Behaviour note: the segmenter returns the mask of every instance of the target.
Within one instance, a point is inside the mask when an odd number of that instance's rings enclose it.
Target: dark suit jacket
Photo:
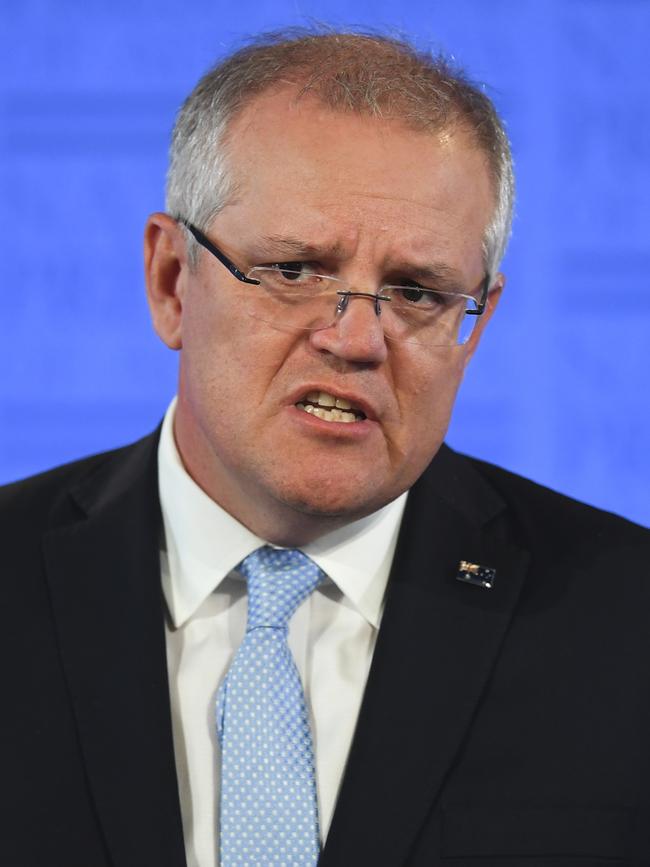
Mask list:
[[[650,533],[619,518],[591,509],[489,465],[463,458],[443,447],[410,495],[388,588],[385,614],[336,811],[321,863],[322,867],[436,867],[512,867],[650,864],[648,779],[650,747]],[[156,481],[156,436],[130,447],[75,463],[0,491],[1,635],[0,727],[1,747],[0,867],[183,867],[185,862],[172,743],[158,554],[161,528]],[[491,591],[455,579],[460,559],[497,568]]]

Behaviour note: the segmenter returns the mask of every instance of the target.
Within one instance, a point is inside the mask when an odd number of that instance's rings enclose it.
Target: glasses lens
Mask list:
[[[259,286],[246,286],[245,305],[249,315],[282,330],[302,330],[313,331],[327,328],[334,324],[338,316],[344,316],[348,305],[358,295],[347,284],[335,277],[314,274],[299,263],[287,263],[286,267],[256,266],[248,273],[248,277],[259,281]],[[468,309],[477,308],[477,302],[470,296],[426,290],[418,287],[388,286],[380,290],[381,297],[388,299],[380,301],[380,319],[386,338],[397,341],[432,346],[452,346],[465,343],[470,337],[478,317],[467,313]],[[342,291],[348,294],[347,303],[340,305]]]
[[[384,332],[390,339],[423,345],[440,346],[451,346],[467,343],[479,317],[466,311],[478,308],[477,302],[472,297],[459,294],[424,289],[419,287],[403,287],[393,286],[381,288],[382,294],[388,295],[391,300],[382,305],[382,313]]]
[[[246,307],[249,315],[281,329],[298,330],[319,330],[331,326],[336,319],[337,292],[342,282],[335,278],[316,274],[300,269],[300,263],[288,263],[287,268],[261,266],[255,267],[247,274],[248,278],[259,280],[261,285],[247,287],[246,298]]]

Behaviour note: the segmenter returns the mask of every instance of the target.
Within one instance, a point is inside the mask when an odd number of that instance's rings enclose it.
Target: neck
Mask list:
[[[239,473],[232,474],[222,464],[212,460],[205,450],[192,448],[192,440],[177,413],[174,430],[177,449],[185,469],[192,479],[211,499],[253,533],[265,541],[281,547],[302,547],[375,511],[381,504],[356,511],[348,510],[342,513],[330,513],[316,510],[308,503],[296,499],[290,500],[271,495],[253,480]]]

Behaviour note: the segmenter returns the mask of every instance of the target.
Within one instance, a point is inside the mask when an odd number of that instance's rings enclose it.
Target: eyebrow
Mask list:
[[[298,238],[271,234],[260,237],[261,246],[274,255],[319,256],[335,256],[341,253],[342,247],[338,242],[322,245],[317,245],[306,242]]]
[[[426,265],[418,265],[404,261],[393,263],[387,270],[394,273],[400,272],[417,282],[432,284],[441,291],[466,292],[462,275],[454,268],[442,262],[436,262]],[[271,234],[261,236],[260,241],[262,249],[274,257],[287,256],[320,258],[324,256],[338,256],[342,251],[342,245],[337,242],[331,244],[319,245],[309,243],[296,237]]]
[[[391,270],[403,272],[407,274],[417,282],[430,283],[435,284],[438,289],[451,291],[463,291],[463,277],[456,269],[444,263],[432,263],[428,265],[416,265],[405,263],[397,263]]]

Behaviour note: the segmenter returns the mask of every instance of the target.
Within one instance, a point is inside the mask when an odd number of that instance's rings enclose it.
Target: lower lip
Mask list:
[[[367,418],[353,422],[347,422],[325,421],[312,414],[299,409],[295,405],[288,408],[292,418],[306,426],[306,430],[326,434],[340,438],[358,439],[368,436],[378,423]]]

